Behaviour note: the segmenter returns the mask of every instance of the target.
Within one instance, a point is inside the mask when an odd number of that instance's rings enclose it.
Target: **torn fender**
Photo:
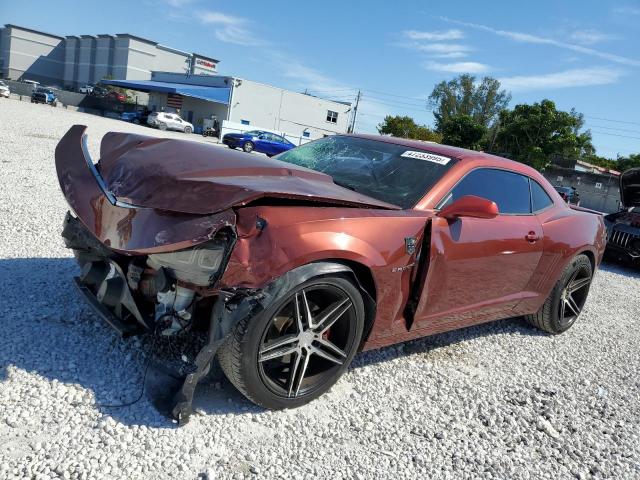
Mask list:
[[[199,244],[212,238],[219,229],[235,226],[235,213],[231,210],[225,210],[211,215],[199,215],[148,208],[119,201],[109,191],[89,155],[86,146],[86,126],[75,125],[71,128],[58,144],[55,154],[56,166],[60,186],[72,211],[94,236],[107,247],[124,254],[147,254],[173,251]]]

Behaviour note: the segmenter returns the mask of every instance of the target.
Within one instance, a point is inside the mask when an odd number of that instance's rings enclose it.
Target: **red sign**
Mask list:
[[[197,58],[196,60],[196,64],[199,65],[203,66],[208,68],[215,69],[216,65],[214,62],[209,61]]]

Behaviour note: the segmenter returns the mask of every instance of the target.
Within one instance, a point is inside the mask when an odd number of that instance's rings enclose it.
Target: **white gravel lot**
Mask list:
[[[148,397],[128,408],[112,409],[93,406],[94,402],[122,402],[139,394],[147,342],[135,339],[122,341],[87,308],[71,284],[77,269],[59,234],[67,205],[58,187],[53,156],[56,143],[73,123],[88,124],[92,152],[97,152],[101,136],[109,130],[125,130],[184,138],[184,134],[168,133],[76,112],[2,99],[0,112],[0,478],[101,478],[126,479],[283,477],[360,478],[640,478],[640,272],[605,264],[597,275],[583,315],[574,328],[557,338],[538,333],[519,319],[501,321],[359,355],[352,368],[327,395],[309,405],[293,411],[268,412],[248,403],[226,380],[201,387],[196,402],[198,412],[187,426],[179,428],[156,411]]]

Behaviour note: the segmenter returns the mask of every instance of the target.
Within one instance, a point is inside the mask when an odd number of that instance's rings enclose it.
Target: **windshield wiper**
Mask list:
[[[355,192],[358,192],[358,190],[352,185],[344,182],[338,181],[334,179],[333,182],[334,183],[339,186],[346,188]]]

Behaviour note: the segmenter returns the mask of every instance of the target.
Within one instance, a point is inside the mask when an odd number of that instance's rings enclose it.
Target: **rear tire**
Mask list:
[[[229,380],[243,395],[256,404],[269,409],[293,408],[306,404],[329,390],[347,369],[358,349],[364,327],[364,304],[358,289],[346,278],[337,276],[315,278],[293,287],[254,317],[244,317],[237,325],[218,352],[219,364]],[[309,321],[306,312],[310,312],[313,323]]]
[[[583,254],[579,254],[571,260],[562,273],[558,281],[543,305],[537,313],[525,316],[525,320],[532,325],[551,334],[559,334],[569,329],[577,320],[586,301],[593,275],[592,265],[588,257]]]
[[[249,153],[250,153],[254,150],[254,146],[253,142],[249,141],[247,141],[243,146],[242,148],[244,152]]]

